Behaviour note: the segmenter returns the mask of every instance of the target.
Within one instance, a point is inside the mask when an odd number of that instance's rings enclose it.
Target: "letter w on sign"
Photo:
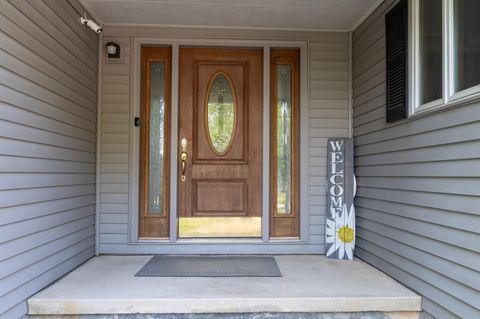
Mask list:
[[[327,169],[326,190],[327,194],[326,223],[326,256],[332,258],[353,260],[355,244],[355,230],[354,189],[353,154],[353,139],[347,138],[332,138],[327,141]]]

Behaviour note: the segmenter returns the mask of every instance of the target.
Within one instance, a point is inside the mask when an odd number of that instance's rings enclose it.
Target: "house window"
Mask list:
[[[480,7],[480,1],[476,0],[455,0],[453,3],[453,36],[452,40],[453,46],[453,62],[454,67],[453,82],[453,92],[456,93],[476,86],[480,84],[480,21],[479,17]]]
[[[480,9],[480,0],[409,0],[409,9],[410,91],[410,115],[448,105],[461,100],[480,97],[480,19],[478,19],[478,13]]]
[[[422,0],[419,4],[419,27],[418,48],[419,52],[418,56],[419,74],[419,103],[422,105],[442,98],[442,8],[439,4],[438,0]]]

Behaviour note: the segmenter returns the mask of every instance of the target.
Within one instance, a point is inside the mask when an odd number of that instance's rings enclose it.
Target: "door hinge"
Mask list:
[[[140,117],[135,117],[134,120],[134,125],[137,127],[141,126],[140,125]]]

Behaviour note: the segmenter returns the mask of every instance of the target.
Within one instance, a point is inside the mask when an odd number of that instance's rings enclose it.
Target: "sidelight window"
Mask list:
[[[298,137],[299,105],[299,50],[279,50],[271,50],[271,169],[271,237],[298,237],[299,231],[298,200]]]

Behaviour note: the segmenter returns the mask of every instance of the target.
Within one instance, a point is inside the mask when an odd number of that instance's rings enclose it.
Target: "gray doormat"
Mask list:
[[[154,257],[134,276],[139,277],[283,277],[274,258],[275,257],[258,256],[167,256],[159,255]]]

